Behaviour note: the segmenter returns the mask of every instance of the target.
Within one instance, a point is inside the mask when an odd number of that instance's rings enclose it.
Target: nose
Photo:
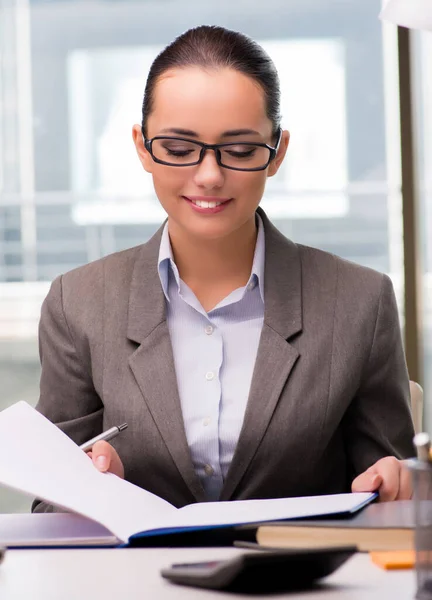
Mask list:
[[[194,179],[196,185],[205,189],[209,189],[220,188],[224,182],[224,169],[218,165],[214,151],[208,149],[206,152],[202,161],[196,168]]]

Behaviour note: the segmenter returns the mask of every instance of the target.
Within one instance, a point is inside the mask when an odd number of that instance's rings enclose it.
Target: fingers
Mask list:
[[[105,441],[99,441],[94,444],[92,448],[92,460],[97,469],[102,472],[108,471],[111,463],[111,452],[113,449],[109,443]]]
[[[93,463],[100,472],[110,472],[124,479],[124,467],[118,454],[114,448],[106,441],[98,441],[92,446],[91,456]]]
[[[378,471],[382,477],[382,483],[379,489],[379,493],[380,501],[384,501],[384,502],[396,500],[399,495],[400,481],[400,474],[401,468],[398,460],[394,457],[385,457],[376,463],[374,466]]]
[[[403,465],[403,462],[401,465],[400,482],[398,500],[407,500],[412,498],[413,492],[412,481],[412,477],[410,472],[408,468]]]
[[[378,491],[383,482],[381,475],[377,472],[372,470],[372,468],[366,471],[358,476],[352,483],[352,492],[373,492]]]
[[[394,457],[386,457],[378,461],[353,481],[352,488],[352,492],[368,492],[379,491],[379,500],[385,502],[396,500],[403,500],[410,499],[412,495],[412,486],[410,473],[403,463]]]

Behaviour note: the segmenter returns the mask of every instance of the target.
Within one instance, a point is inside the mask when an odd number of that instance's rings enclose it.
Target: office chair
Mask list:
[[[411,407],[415,433],[423,432],[423,389],[418,383],[414,381],[410,381],[410,387]]]

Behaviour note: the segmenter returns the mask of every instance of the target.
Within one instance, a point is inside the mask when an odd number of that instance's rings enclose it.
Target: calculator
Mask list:
[[[162,570],[161,575],[172,582],[183,585],[248,593],[248,592],[261,593],[300,589],[312,586],[319,580],[331,574],[358,550],[355,546],[313,549],[261,550],[241,554],[225,560],[213,560],[202,562],[174,564]]]

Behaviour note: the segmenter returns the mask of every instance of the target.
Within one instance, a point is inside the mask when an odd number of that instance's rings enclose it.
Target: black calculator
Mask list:
[[[278,591],[301,589],[312,586],[319,580],[331,574],[358,550],[354,545],[345,547],[312,549],[266,550],[244,553],[226,560],[219,560],[191,563],[174,564],[162,570],[161,575],[165,578],[177,584],[247,593],[264,593]]]

